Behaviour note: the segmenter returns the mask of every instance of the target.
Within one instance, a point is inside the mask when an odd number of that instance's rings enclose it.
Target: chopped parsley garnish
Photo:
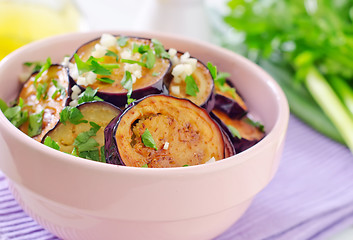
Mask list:
[[[123,47],[127,45],[128,37],[124,36],[121,36],[118,40],[117,38],[117,42],[120,47]]]
[[[147,69],[146,63],[139,61],[128,59],[121,59],[120,61],[123,63],[135,64],[135,63],[143,67],[146,67]]]
[[[58,83],[59,82],[55,79],[52,79],[52,81],[53,83],[56,88],[55,92],[52,94],[51,98],[54,99],[58,96],[59,93],[59,96],[63,96],[63,98],[66,94],[66,91],[64,87]]]
[[[92,89],[91,87],[87,87],[84,92],[83,92],[79,95],[77,100],[79,105],[80,104],[85,102],[98,101],[102,101],[104,100],[95,95],[97,94],[98,89]]]
[[[59,147],[58,143],[53,140],[52,139],[50,136],[47,136],[44,141],[44,145],[45,145],[57,150],[60,150],[60,145]]]
[[[43,110],[39,113],[35,114],[30,114],[29,118],[28,135],[31,137],[35,136],[41,133],[42,129],[43,121],[43,115],[44,111]]]
[[[100,148],[98,148],[99,146],[98,142],[93,138],[101,127],[97,124],[93,122],[88,122],[91,126],[90,130],[80,133],[76,138],[74,142],[75,149],[74,153],[78,152],[78,156],[84,158],[92,160],[97,161],[105,162],[104,145]]]
[[[105,83],[112,84],[116,81],[115,80],[105,77],[101,78],[97,78],[97,80]]]
[[[257,128],[262,132],[264,132],[264,125],[257,121],[256,122],[249,118],[245,118],[245,121],[249,124]]]
[[[152,76],[159,76],[160,74],[160,72],[154,72],[153,71]]]
[[[160,57],[169,59],[170,57],[170,55],[166,52],[164,47],[160,41],[156,39],[152,38],[154,39],[151,39],[153,46],[155,50],[156,57]]]
[[[117,55],[118,54],[110,50],[107,50],[106,54],[104,55],[107,56],[115,57],[116,62],[118,62],[119,58],[119,56]]]
[[[150,46],[148,45],[143,44],[139,45],[135,43],[134,43],[132,51],[132,53],[136,53],[139,52],[137,53],[143,54],[147,52],[149,49],[150,51]]]
[[[186,84],[186,94],[190,95],[191,96],[196,96],[199,91],[199,89],[194,79],[191,75],[187,75],[189,76],[186,76],[185,80]]]
[[[44,63],[39,61],[34,61],[36,62],[26,62],[23,64],[27,67],[32,67],[32,69],[33,67],[32,72],[36,72],[40,71],[40,70]]]
[[[46,60],[45,64],[41,67],[40,71],[36,74],[34,81],[34,85],[36,88],[37,81],[42,75],[46,70],[48,70],[51,65],[51,59],[49,56]]]
[[[0,99],[0,110],[3,112],[5,112],[6,109],[8,109],[8,105],[7,104],[4,100]]]
[[[18,105],[13,107],[8,107],[4,112],[5,117],[15,126],[18,127],[28,120],[28,110],[22,111],[23,103],[23,99],[21,98],[20,97]]]
[[[133,80],[130,72],[129,71],[125,71],[123,79],[122,78],[121,83],[123,87],[123,88],[127,90],[127,101],[129,105],[131,102],[131,100],[130,101],[129,103],[129,99],[131,99],[131,98],[133,84]]]
[[[84,117],[80,110],[78,108],[69,106],[66,106],[60,113],[60,122],[64,124],[68,121],[76,125],[82,123],[87,123],[87,120],[83,120],[82,118]]]
[[[44,82],[46,83],[38,83],[36,87],[36,96],[37,100],[40,100],[42,97],[42,99],[46,99],[47,95],[48,83]]]
[[[148,164],[147,163],[141,166],[143,168],[148,168]]]
[[[231,133],[233,137],[238,137],[236,138],[240,139],[242,138],[238,130],[239,129],[237,129],[234,127],[230,125],[227,125],[227,126]]]
[[[150,48],[147,52],[142,55],[141,60],[145,62],[146,66],[146,68],[151,69],[153,68],[156,61],[156,56],[154,54],[153,50],[151,49]]]
[[[158,150],[156,146],[155,142],[149,130],[147,128],[141,136],[141,139],[143,143],[146,147],[155,148],[153,149]]]
[[[78,56],[75,52],[74,57],[77,67],[79,74],[80,75],[84,74],[83,73],[91,71],[97,74],[102,75],[111,75],[111,69],[118,68],[121,66],[118,64],[101,64],[97,62],[100,60],[91,56],[86,62],[82,61],[79,56]]]
[[[229,86],[226,84],[226,80],[230,75],[229,73],[223,72],[217,72],[217,67],[215,66],[210,62],[208,62],[207,65],[208,68],[214,81],[215,86],[222,92],[229,92],[234,99],[236,97],[235,92],[235,88],[233,88]]]

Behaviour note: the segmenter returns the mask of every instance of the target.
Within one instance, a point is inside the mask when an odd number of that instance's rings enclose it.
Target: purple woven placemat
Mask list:
[[[277,240],[324,239],[353,224],[353,156],[347,148],[324,137],[311,129],[291,115],[285,148],[279,169],[275,177],[265,189],[258,194],[251,206],[241,219],[215,240]],[[0,172],[0,240],[10,239],[23,240],[37,239],[41,240],[58,239],[40,226],[23,212],[12,196],[8,189],[8,184],[4,176]]]

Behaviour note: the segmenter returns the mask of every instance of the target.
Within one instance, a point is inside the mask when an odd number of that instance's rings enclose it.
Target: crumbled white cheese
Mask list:
[[[185,60],[190,58],[190,56],[189,52],[185,52],[182,56],[181,54],[180,60],[181,62],[185,61]]]
[[[74,107],[76,107],[78,105],[78,101],[76,99],[74,100],[69,103],[69,106]]]
[[[173,68],[172,73],[172,74],[174,78],[174,82],[178,84],[186,78],[186,76],[191,75],[193,72],[193,67],[189,64],[178,64]]]
[[[77,65],[78,64],[69,63],[69,68],[70,76],[75,80],[77,80],[79,76]]]
[[[130,49],[123,49],[125,50],[121,51],[120,56],[122,59],[132,59],[132,53]]]
[[[116,46],[117,42],[116,38],[113,35],[109,34],[105,34],[107,33],[103,34],[102,35],[100,41],[100,43],[102,46],[107,48]]]
[[[101,45],[102,44],[96,44],[95,47],[94,51],[92,52],[92,56],[96,58],[100,58],[104,56],[106,54],[107,50],[107,48],[106,47]]]
[[[175,95],[180,95],[180,87],[178,86],[171,86],[171,88],[170,88],[172,93]]]
[[[94,84],[92,83],[96,82],[97,76],[97,74],[96,74],[91,71],[89,72],[88,72],[85,74],[86,80],[88,84]]]
[[[77,79],[77,83],[78,85],[87,86],[88,84],[86,79],[87,78],[83,76],[79,76]]]
[[[72,100],[76,100],[80,94],[81,93],[81,89],[76,85],[75,85],[71,88],[72,92],[71,97]]]
[[[191,66],[191,67],[193,73],[196,69],[197,65],[197,59],[193,58],[186,58],[188,59],[184,59],[180,61],[182,64],[186,64]]]
[[[206,164],[211,163],[215,163],[216,161],[214,157],[213,157],[206,162],[204,163]]]
[[[136,63],[132,64],[125,63],[124,68],[125,71],[128,71],[138,79],[142,77],[142,66],[141,66],[137,64]]]
[[[179,63],[179,59],[177,55],[177,50],[173,48],[170,48],[168,51],[169,56],[170,54],[170,59],[172,63],[173,66],[177,65]]]
[[[164,146],[163,147],[164,150],[167,150],[169,147],[169,142],[165,142]]]
[[[62,65],[65,67],[68,67],[70,62],[69,63],[70,57],[64,57],[64,58],[61,64]]]

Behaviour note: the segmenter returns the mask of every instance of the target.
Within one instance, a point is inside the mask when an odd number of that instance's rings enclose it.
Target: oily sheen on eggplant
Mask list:
[[[225,113],[219,110],[215,109],[210,114],[215,121],[220,125],[222,129],[229,137],[237,154],[251,147],[261,140],[265,136],[265,132],[261,131],[258,127],[250,124],[248,120],[248,116],[244,116],[242,119],[231,118]],[[233,136],[228,126],[235,128],[239,132],[240,138],[237,136]]]
[[[215,109],[217,109],[223,112],[229,116],[231,118],[241,119],[243,117],[247,114],[248,109],[246,105],[243,100],[235,90],[234,92],[228,91],[221,91],[221,89],[220,88],[216,86],[215,89],[216,89],[215,100]],[[231,87],[231,85],[225,82],[224,87],[229,88],[227,89],[231,88],[236,89],[233,87]]]
[[[75,83],[83,90],[88,86],[94,89],[98,89],[97,96],[119,107],[124,107],[127,103],[127,95],[128,91],[121,83],[126,70],[133,71],[131,68],[132,63],[123,62],[126,60],[143,61],[142,53],[134,52],[134,47],[144,45],[154,49],[153,44],[151,39],[138,37],[114,36],[117,41],[121,38],[126,39],[126,45],[122,46],[115,45],[106,49],[112,53],[99,58],[99,63],[106,64],[119,64],[120,68],[115,68],[111,70],[111,75],[102,75],[98,74],[97,78],[101,79],[107,77],[115,81],[112,83],[108,83],[100,81],[96,81],[93,83],[85,86],[77,83],[77,79],[72,78]],[[170,60],[162,57],[156,57],[153,68],[142,67],[141,73],[141,77],[137,78],[132,87],[132,93],[131,98],[135,99],[139,99],[147,95],[167,93],[167,90],[164,81],[170,78],[171,64]],[[96,45],[100,43],[100,37],[84,44],[78,48],[75,54],[77,54],[82,61],[87,61],[95,50]],[[71,63],[75,63],[75,59],[73,55],[70,60]]]
[[[19,98],[23,99],[24,105],[22,109],[30,114],[37,114],[42,112],[42,118],[43,120],[41,132],[32,138],[40,142],[45,134],[57,124],[60,118],[60,113],[67,103],[70,95],[68,94],[70,86],[67,70],[63,65],[53,64],[38,77],[38,72],[32,74],[23,86],[19,94]],[[28,135],[29,127],[29,122],[28,120],[18,128]]]
[[[182,75],[182,79],[176,77],[172,77],[169,82],[166,83],[168,87],[169,95],[181,98],[185,98],[190,100],[197,105],[205,109],[209,112],[214,108],[215,104],[214,86],[214,82],[211,74],[207,67],[199,60],[195,58],[190,58],[197,60],[195,69],[190,76],[194,79],[199,91],[194,96],[187,94],[185,76]],[[183,60],[183,56],[185,53],[178,51],[176,55],[178,63],[172,67],[174,68],[178,68],[178,65],[187,65],[188,67],[193,64],[189,64],[190,59]],[[174,90],[176,87],[177,91]]]
[[[121,113],[121,110],[117,107],[109,103],[101,101],[95,101],[93,102],[88,102],[78,105],[76,109],[79,109],[83,116],[83,120],[87,121],[78,124],[74,124],[68,121],[64,123],[60,122],[50,131],[46,135],[43,139],[43,144],[46,137],[50,137],[53,140],[58,144],[60,148],[59,150],[70,154],[74,152],[77,156],[81,156],[85,153],[80,153],[80,148],[76,146],[77,141],[75,142],[76,139],[79,134],[90,131],[92,127],[91,122],[95,123],[100,127],[98,131],[91,137],[99,144],[96,148],[98,151],[99,157],[101,160],[101,149],[103,146],[103,153],[104,151],[104,130],[111,120],[115,117]],[[77,148],[75,153],[74,148]]]
[[[135,102],[129,107],[119,116],[114,119],[105,129],[105,139],[106,157],[108,163],[137,167],[146,166],[153,168],[168,167],[178,167],[196,165],[205,163],[211,159],[219,160],[225,158],[225,145],[220,127],[212,119],[204,109],[199,107],[187,99],[182,99],[164,95],[152,95],[144,98]],[[155,148],[146,146],[142,136],[147,130],[149,131],[155,143]]]

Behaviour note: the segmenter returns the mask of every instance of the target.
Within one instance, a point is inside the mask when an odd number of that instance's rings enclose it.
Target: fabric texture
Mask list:
[[[267,187],[256,196],[250,207],[240,220],[214,240],[292,240],[326,239],[341,230],[353,225],[353,156],[347,148],[321,135],[308,127],[291,115],[283,154],[280,166],[274,178]],[[0,171],[0,240],[21,239],[25,240],[36,239],[40,240],[59,239],[40,226],[32,219],[26,215],[14,199],[8,189],[8,182]]]

